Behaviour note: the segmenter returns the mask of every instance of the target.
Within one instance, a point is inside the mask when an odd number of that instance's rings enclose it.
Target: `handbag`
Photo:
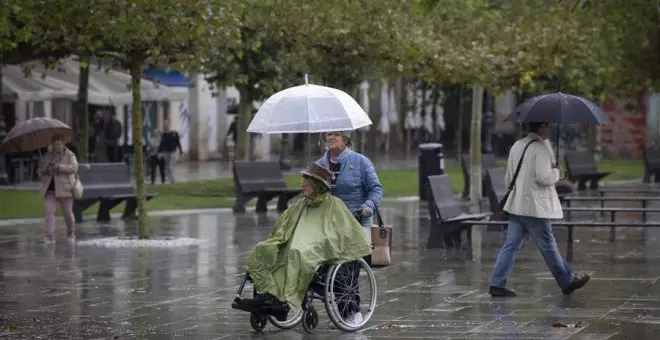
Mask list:
[[[538,140],[532,140],[527,144],[517,165],[517,167],[513,177],[506,193],[500,202],[500,211],[493,216],[492,220],[508,220],[508,212],[504,211],[504,207],[515,185],[515,183],[520,172],[523,160],[527,150],[529,146]]]
[[[79,179],[77,172],[74,174],[75,178],[74,182],[72,184],[72,196],[76,199],[81,199],[83,195],[84,189],[82,184],[80,180]]]
[[[71,192],[74,199],[78,200],[82,198],[84,190],[84,188],[79,178],[77,170],[73,175],[74,175],[74,180],[72,184],[71,182]],[[69,182],[70,180],[70,176],[69,178]]]
[[[370,236],[372,248],[372,252],[369,263],[371,267],[382,267],[389,266],[391,263],[392,225],[387,226],[383,224],[382,218],[377,207],[375,209],[377,221],[377,225],[372,226],[370,229]]]

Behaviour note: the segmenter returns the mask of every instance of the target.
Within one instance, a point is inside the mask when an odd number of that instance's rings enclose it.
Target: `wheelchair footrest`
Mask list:
[[[289,305],[281,305],[259,304],[253,299],[247,299],[235,298],[232,304],[232,308],[245,311],[250,313],[254,313],[270,315],[276,315],[284,313],[285,314],[289,312]]]
[[[259,313],[258,307],[252,305],[244,302],[243,299],[237,298],[236,297],[232,304],[232,308],[235,309],[242,310],[246,312],[253,313]]]

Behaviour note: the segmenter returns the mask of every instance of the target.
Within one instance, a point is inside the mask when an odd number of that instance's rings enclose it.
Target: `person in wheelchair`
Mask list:
[[[342,200],[332,195],[330,182],[332,175],[329,169],[312,162],[302,173],[303,199],[297,201],[284,212],[275,224],[273,232],[266,239],[255,246],[248,257],[248,274],[257,292],[254,299],[243,301],[254,306],[260,306],[276,312],[269,313],[281,321],[286,320],[289,310],[297,311],[301,308],[303,300],[316,273],[323,265],[343,263],[357,260],[371,254],[371,247],[360,224],[346,206]],[[351,315],[343,316],[349,318],[360,313],[358,304],[353,303],[349,307]],[[349,277],[355,273],[344,273]]]

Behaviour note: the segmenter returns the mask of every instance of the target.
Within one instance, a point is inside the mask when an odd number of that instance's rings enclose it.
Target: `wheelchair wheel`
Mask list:
[[[326,276],[324,295],[325,308],[330,319],[336,327],[345,332],[353,332],[362,328],[369,320],[373,314],[376,303],[376,281],[373,272],[367,263],[362,258],[352,262],[344,263],[332,267]],[[359,318],[355,315],[359,314]]]
[[[269,314],[268,318],[271,323],[278,328],[283,329],[290,329],[296,327],[303,319],[303,310],[301,307],[298,311],[285,321],[280,321],[275,317]]]
[[[319,317],[317,312],[314,306],[313,305],[309,305],[307,309],[304,311],[302,320],[303,322],[303,328],[309,333],[313,333],[316,328],[318,325],[319,321]]]
[[[267,324],[268,320],[266,316],[266,315],[254,313],[251,313],[250,318],[250,323],[252,327],[255,331],[260,332],[264,329]]]

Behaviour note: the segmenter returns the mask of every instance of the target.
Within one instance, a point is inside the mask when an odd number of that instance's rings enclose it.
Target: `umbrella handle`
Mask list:
[[[556,144],[556,150],[555,148],[556,154],[556,160],[555,158],[556,165],[559,165],[559,150],[560,132],[561,124],[559,124],[557,125]]]

